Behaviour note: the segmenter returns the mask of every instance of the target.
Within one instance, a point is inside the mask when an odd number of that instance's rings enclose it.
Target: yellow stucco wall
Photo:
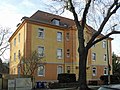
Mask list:
[[[20,60],[18,58],[18,52],[20,49],[20,53],[22,57],[24,53],[24,47],[25,35],[25,31],[24,30],[26,26],[26,23],[21,29],[17,31],[17,32],[14,36],[10,42],[10,46],[11,44],[10,49],[11,47],[10,52],[10,74],[17,74],[18,73],[18,69],[17,66]],[[14,53],[16,53],[16,60],[14,60]],[[14,40],[16,37],[16,45],[14,45]],[[18,37],[20,33],[20,41],[19,43]]]
[[[90,48],[92,49],[92,53],[96,53],[96,60],[92,60],[92,64],[98,65],[102,64],[103,66],[105,64],[106,66],[106,61],[104,61],[104,54],[107,54],[107,49],[102,47],[102,41],[98,43],[95,45],[95,47]],[[92,58],[91,57],[91,59],[92,59]]]
[[[32,26],[32,40],[31,44],[32,48],[32,51],[37,50],[38,46],[43,46],[45,50],[44,53],[45,53],[45,57],[42,59],[45,59],[47,63],[59,63],[57,62],[62,63],[64,62],[64,32],[61,30],[51,28],[43,26],[33,25]],[[38,28],[43,28],[44,30],[44,38],[42,39],[38,37]],[[63,49],[62,50],[62,59],[57,59],[57,48]],[[57,32],[62,32],[62,40],[61,42],[57,41]]]

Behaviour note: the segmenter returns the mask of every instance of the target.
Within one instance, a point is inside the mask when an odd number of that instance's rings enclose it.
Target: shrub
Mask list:
[[[74,74],[62,73],[63,74],[58,74],[58,79],[59,83],[69,83],[76,82],[76,75]]]
[[[112,84],[116,84],[120,83],[120,81],[118,77],[119,76],[111,75],[110,76],[110,83]],[[101,80],[105,83],[103,84],[108,84],[108,75],[103,75],[100,77],[100,81]]]
[[[77,88],[79,84],[79,83],[76,82],[72,83],[60,83],[54,82],[56,83],[50,83],[49,86],[50,89],[58,89],[61,88],[59,89],[65,88]],[[73,89],[71,90],[75,90],[77,89]],[[68,89],[66,89],[66,90],[67,90]]]

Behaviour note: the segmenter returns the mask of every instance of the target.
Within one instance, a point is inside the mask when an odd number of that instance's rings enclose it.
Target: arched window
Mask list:
[[[97,72],[96,67],[94,67],[93,66],[92,71],[93,76],[96,76]]]

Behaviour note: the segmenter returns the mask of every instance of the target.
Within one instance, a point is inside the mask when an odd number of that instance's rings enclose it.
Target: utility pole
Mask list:
[[[108,86],[110,83],[110,70],[109,57],[109,47],[108,38],[107,41],[107,59],[108,71]]]

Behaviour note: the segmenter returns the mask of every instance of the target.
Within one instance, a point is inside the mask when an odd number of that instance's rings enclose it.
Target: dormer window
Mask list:
[[[52,22],[52,24],[59,26],[60,24],[60,20],[58,19],[53,19]]]

